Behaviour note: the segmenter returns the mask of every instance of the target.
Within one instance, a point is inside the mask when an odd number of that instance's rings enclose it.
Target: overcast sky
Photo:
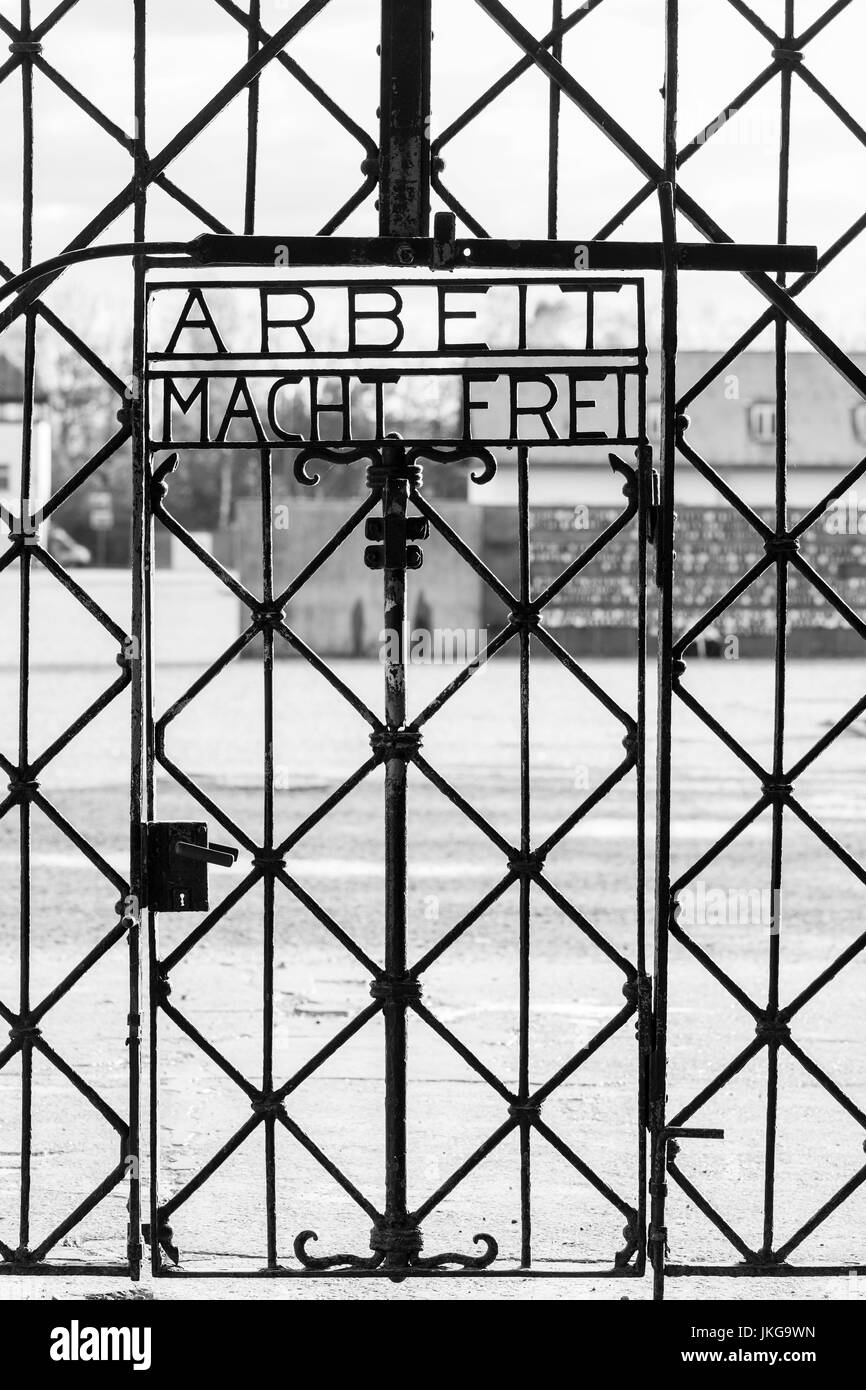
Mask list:
[[[291,233],[315,231],[360,182],[361,149],[283,70],[273,69],[263,79],[258,229]],[[523,77],[446,150],[445,181],[488,230],[495,235],[545,235],[547,84],[535,71]],[[606,0],[565,39],[565,63],[654,158],[660,151],[664,0]],[[38,256],[59,250],[129,178],[129,157],[44,77],[36,75]],[[245,61],[243,29],[212,0],[150,0],[149,149],[155,153]],[[775,240],[779,80],[683,169],[682,182],[732,237]],[[866,150],[799,79],[794,83],[793,174],[790,239],[829,245],[866,207]],[[769,44],[724,0],[683,0],[681,144],[714,118],[769,61]],[[120,126],[131,131],[131,0],[83,0],[45,39],[45,57]],[[364,129],[375,135],[377,95],[377,0],[334,0],[291,46],[291,52]],[[436,0],[432,131],[436,135],[516,59],[516,49],[473,0]],[[642,182],[641,175],[565,100],[563,110],[560,232],[575,241],[592,236]],[[240,226],[244,178],[243,137],[245,98],[239,99],[174,164],[172,176],[234,229]],[[866,0],[856,0],[806,51],[810,68],[865,126]],[[725,343],[763,307],[759,298],[740,280],[693,276],[685,284],[684,341],[705,346]],[[808,290],[803,304],[852,348],[866,343],[866,249],[856,249]],[[16,267],[20,257],[20,79],[16,73],[0,86],[0,258]],[[201,227],[159,191],[153,199],[149,232],[154,237],[194,235]],[[511,0],[511,9],[538,35],[550,26],[548,0]],[[618,235],[658,237],[656,206],[650,201]],[[300,0],[262,0],[263,22],[271,32],[287,21]],[[93,317],[98,282],[91,272],[77,280],[74,295]],[[797,28],[803,28],[825,9],[830,0],[797,0]],[[781,25],[785,0],[753,0],[755,10],[770,24]],[[355,214],[345,230],[363,235],[376,229],[370,202]],[[54,7],[55,0],[33,0],[35,23]],[[0,13],[15,21],[18,4],[0,0]],[[121,218],[109,236],[128,236],[129,220]],[[73,293],[68,279],[60,299]]]

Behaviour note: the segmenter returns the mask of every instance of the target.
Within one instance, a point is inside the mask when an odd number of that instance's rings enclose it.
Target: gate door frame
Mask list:
[[[214,274],[149,279],[147,301],[175,295],[169,350],[145,348],[143,387],[146,455],[145,536],[159,523],[241,601],[243,632],[159,718],[153,706],[153,631],[146,626],[146,820],[156,853],[149,856],[151,1217],[147,1227],[154,1275],[229,1274],[231,1270],[185,1270],[176,1213],[260,1127],[264,1132],[264,1189],[267,1242],[261,1273],[290,1278],[332,1272],[399,1277],[429,1274],[553,1274],[532,1264],[532,1140],[550,1145],[623,1218],[623,1242],[608,1261],[554,1272],[576,1277],[641,1277],[645,1270],[647,1073],[652,999],[645,958],[645,670],[647,547],[654,497],[646,421],[647,352],[642,278],[584,276],[573,269],[588,248],[555,243],[521,246],[455,241],[453,215],[442,214],[431,239],[385,239],[381,246],[355,242],[344,276],[228,280],[222,263],[315,264],[335,255],[334,241],[200,240],[193,249],[199,263],[219,262]],[[334,291],[402,296],[419,290],[435,304],[439,294],[483,287],[515,290],[522,305],[529,285],[584,293],[586,304],[586,348],[545,350],[524,344],[490,351],[438,350],[421,367],[413,348],[359,348],[337,368],[387,380],[408,359],[410,374],[462,376],[464,402],[472,372],[520,383],[575,370],[606,379],[615,433],[576,441],[571,427],[556,443],[567,450],[603,447],[624,483],[622,507],[601,533],[536,594],[531,591],[529,482],[531,450],[552,444],[546,432],[469,431],[469,406],[457,433],[405,439],[385,434],[296,445],[295,479],[315,487],[318,463],[366,467],[367,497],[289,584],[278,592],[274,582],[272,455],[281,439],[219,440],[175,437],[171,404],[185,405],[212,376],[250,373],[243,382],[313,375],[334,353],[251,354],[247,345],[232,353],[213,332],[201,354],[181,347],[180,324],[216,326],[204,295]],[[514,644],[520,649],[520,840],[513,844],[421,754],[425,726],[490,658]],[[278,641],[309,663],[369,726],[372,756],[284,838],[274,835],[274,657]],[[519,1082],[510,1088],[422,1002],[422,975],[490,907],[513,887],[519,893]],[[167,754],[165,736],[170,723],[255,640],[261,640],[264,682],[263,844],[236,822]],[[542,843],[532,843],[530,810],[530,652],[537,642],[621,725],[624,757]],[[373,1001],[287,1079],[273,1075],[274,895],[287,893],[370,973]],[[261,1083],[246,1078],[171,1000],[171,972],[258,882],[264,889],[263,1044]],[[530,1083],[530,914],[540,892],[622,973],[625,1004],[541,1085]],[[504,1103],[504,1121],[424,1202],[407,1207],[407,1024],[410,1016],[443,1039]],[[504,857],[504,877],[416,962],[407,955],[407,785],[410,767],[470,820]],[[381,767],[384,771],[385,864],[384,969],[378,966],[319,902],[294,879],[285,858],[355,787]],[[498,596],[509,616],[501,630],[414,719],[407,719],[406,587],[431,531]],[[381,718],[293,631],[285,607],[339,547],[363,525],[368,541],[366,564],[383,573],[383,629],[397,639],[384,664],[384,712]],[[380,1012],[384,1021],[385,1205],[380,1211],[296,1122],[287,1103],[295,1090]],[[548,605],[629,527],[636,531],[634,716],[588,675],[541,623]],[[160,1200],[159,1033],[161,1016],[167,1018],[247,1096],[253,1115],[178,1191]],[[185,451],[217,446],[259,455],[263,570],[261,601],[198,543],[170,512],[170,479]],[[636,1160],[632,1192],[625,1198],[541,1119],[542,1104],[631,1019],[635,1021]],[[634,960],[623,955],[547,877],[543,867],[550,852],[632,772],[635,777]],[[161,849],[173,835],[189,841],[192,827],[160,823],[153,780],[159,765],[252,857],[252,870],[163,958],[159,951],[158,911],[201,906],[193,891],[183,905],[163,892]],[[422,1254],[424,1219],[513,1132],[519,1137],[520,1264],[491,1268],[499,1250],[494,1235],[478,1234],[483,1253]],[[293,1241],[298,1268],[280,1265],[277,1247],[276,1133],[286,1131],[372,1220],[371,1253],[314,1254],[315,1233],[302,1230]],[[474,465],[472,485],[484,485],[497,471],[493,448],[517,453],[519,582],[510,588],[472,550],[423,493],[422,466]],[[593,307],[596,295],[628,290],[631,323],[620,346],[597,347]],[[379,250],[378,263],[423,266],[420,278],[369,279],[356,265]],[[457,268],[480,260],[498,268],[496,277],[460,275]],[[570,274],[526,276],[541,262],[567,265]],[[205,826],[200,825],[197,861],[207,856]],[[604,250],[599,260],[635,254]]]

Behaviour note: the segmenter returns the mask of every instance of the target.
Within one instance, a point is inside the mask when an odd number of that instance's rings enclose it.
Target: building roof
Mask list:
[[[788,356],[788,462],[793,466],[852,466],[866,454],[866,403],[838,372],[812,351],[792,351]],[[763,405],[776,406],[775,357],[772,352],[750,351],[742,353],[687,409],[691,422],[687,437],[694,448],[715,465],[749,466],[774,464],[775,450],[772,435],[762,442],[756,435],[751,407]],[[678,391],[681,395],[719,360],[717,352],[681,352],[678,369]],[[657,397],[658,365],[651,361],[649,395]],[[866,370],[866,354],[851,354],[860,371]]]

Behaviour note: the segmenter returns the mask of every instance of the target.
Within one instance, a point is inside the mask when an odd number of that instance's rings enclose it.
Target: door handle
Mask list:
[[[174,849],[174,854],[179,857],[200,861],[219,866],[232,867],[237,861],[240,853],[237,849],[216,844],[209,843],[205,846],[187,841],[180,840],[175,842]]]

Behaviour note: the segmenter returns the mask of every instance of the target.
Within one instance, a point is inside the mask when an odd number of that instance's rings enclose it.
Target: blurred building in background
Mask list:
[[[771,523],[774,517],[777,459],[774,354],[748,351],[702,391],[689,412],[688,444],[751,509]],[[815,354],[803,352],[788,356],[788,528],[826,497],[866,453],[866,402]],[[621,513],[623,480],[609,465],[609,449],[599,446],[566,453],[557,448],[532,450],[530,474],[533,592],[540,592]],[[758,533],[697,468],[680,459],[676,478],[678,611],[684,628],[708,609],[765,553]],[[637,594],[637,531],[630,526],[560,593],[546,613],[545,623],[571,652],[613,656],[633,650]],[[336,654],[373,654],[381,632],[381,576],[364,569],[361,532],[300,593],[289,609],[289,623],[315,649]],[[495,633],[508,616],[498,596],[437,536],[424,544],[425,567],[409,577],[413,625]],[[496,479],[481,488],[465,480],[463,499],[436,503],[485,562],[514,592],[518,583],[516,455],[502,449]],[[848,489],[802,537],[802,553],[857,614],[866,611],[866,485]],[[278,583],[287,584],[346,517],[345,504],[304,489],[304,495],[284,496],[287,527],[274,533]],[[814,587],[792,569],[789,585],[791,655],[856,654],[859,638]],[[770,654],[775,621],[775,566],[771,566],[701,638],[699,651],[714,656],[735,636],[743,653]],[[260,520],[255,503],[238,503],[227,554],[249,584],[260,572]],[[713,369],[717,353],[682,352],[678,380],[682,393]],[[659,446],[658,359],[650,359],[648,433],[656,455]],[[649,630],[654,628],[655,589],[649,585]],[[435,489],[435,465],[424,476]],[[362,474],[356,473],[357,496],[363,492]],[[866,354],[854,358],[865,369]]]
[[[839,486],[839,496],[801,538],[801,553],[855,613],[866,613],[866,481],[841,492],[843,480],[866,454],[866,403],[815,354],[802,352],[788,358],[787,496],[789,529]],[[758,515],[772,523],[776,496],[777,445],[773,354],[745,352],[702,390],[689,410],[688,445]],[[610,467],[609,449],[601,445],[578,450],[533,449],[530,482],[533,592],[538,593],[621,514],[623,478]],[[758,533],[695,466],[681,458],[677,473],[677,605],[684,628],[711,607],[765,553]],[[260,582],[262,515],[244,473],[257,474],[256,458],[187,454],[171,490],[171,507],[197,541],[253,587]],[[637,528],[631,525],[559,594],[546,612],[545,623],[570,652],[617,656],[633,651],[637,597]],[[287,618],[300,637],[325,655],[374,655],[381,647],[381,575],[364,568],[362,527],[291,601]],[[515,592],[518,581],[516,455],[500,449],[498,476],[483,487],[469,481],[470,466],[426,466],[425,493],[489,568]],[[495,592],[434,532],[424,546],[424,567],[409,577],[411,627],[453,632],[455,658],[461,657],[461,634],[470,658],[508,617]],[[365,492],[363,467],[333,470],[315,490],[294,484],[289,451],[274,451],[274,557],[277,587],[288,584],[344,521],[351,502]],[[106,485],[97,481],[83,492],[81,511],[41,529],[42,540],[65,567],[88,566],[101,571],[106,604],[125,604],[129,517],[127,464]],[[203,646],[209,654],[245,616],[226,626],[227,592],[176,538],[156,528],[158,587],[195,586]],[[856,654],[859,640],[838,611],[791,566],[789,651],[794,655]],[[699,651],[714,656],[733,636],[744,653],[771,654],[776,597],[775,567],[771,566],[700,638]],[[23,378],[18,366],[0,357],[0,504],[14,517],[20,511]],[[63,399],[40,395],[35,404],[30,509],[37,513],[52,491],[52,417],[63,440]],[[679,357],[679,388],[684,393],[713,369],[718,354],[685,350]],[[659,443],[658,360],[650,358],[647,432],[656,455]],[[651,583],[648,596],[650,632],[654,625],[655,592]],[[54,467],[61,481],[66,460],[58,456]],[[854,358],[866,370],[866,353]]]

